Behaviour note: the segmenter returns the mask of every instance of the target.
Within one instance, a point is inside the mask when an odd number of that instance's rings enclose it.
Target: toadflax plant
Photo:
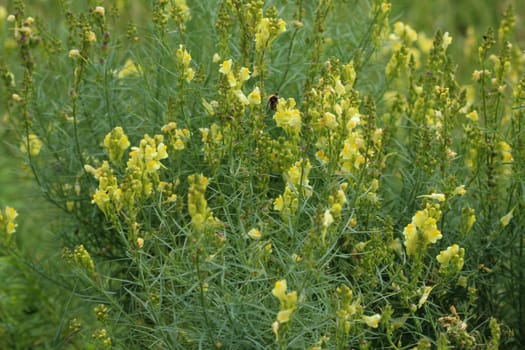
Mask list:
[[[61,19],[51,25],[44,15],[35,18],[16,0],[5,18],[18,53],[6,51],[0,67],[5,83],[0,91],[6,106],[6,121],[17,135],[12,137],[44,197],[61,210],[61,220],[75,229],[61,234],[62,258],[69,268],[55,279],[90,311],[62,315],[56,341],[76,347],[186,349],[381,349],[496,349],[502,344],[515,347],[524,336],[522,298],[515,301],[522,308],[509,315],[501,293],[519,296],[524,284],[516,274],[523,255],[523,108],[515,108],[525,96],[524,53],[510,41],[515,16],[507,10],[498,31],[489,30],[480,44],[472,81],[460,81],[455,74],[460,69],[448,52],[454,34],[437,30],[432,40],[406,23],[390,20],[390,1],[349,2],[341,0],[301,1],[223,0],[210,1],[156,0],[150,4],[90,0],[85,7],[60,0]],[[15,217],[6,210],[7,234]],[[506,272],[516,284],[502,278]]]

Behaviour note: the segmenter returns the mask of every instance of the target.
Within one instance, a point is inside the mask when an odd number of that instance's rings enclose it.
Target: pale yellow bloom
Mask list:
[[[295,134],[299,134],[301,128],[302,122],[301,117],[301,113],[298,109],[294,108],[296,104],[294,98],[289,98],[288,100],[280,99],[277,106],[277,111],[274,115],[274,119],[277,125],[282,128],[288,133]]]
[[[472,111],[467,114],[466,113],[466,117],[470,120],[474,122],[478,121],[479,117],[478,118],[478,114],[476,110]]]
[[[29,135],[29,139],[30,155],[32,156],[36,156],[40,153],[43,143],[38,137],[38,136],[32,133],[30,134]],[[20,148],[23,153],[27,153],[27,142],[23,142]]]
[[[450,32],[445,32],[443,36],[443,49],[446,50],[451,43],[453,38],[452,37],[449,33]]]
[[[444,194],[440,193],[432,193],[429,197],[432,199],[437,200],[441,202],[445,201],[446,197]]]
[[[224,75],[227,75],[231,73],[233,61],[230,59],[225,61],[221,64],[220,70],[218,71]]]
[[[453,257],[459,253],[459,245],[455,244],[452,245],[445,250],[442,250],[438,256],[436,258],[438,262],[442,265],[448,265],[450,261]]]
[[[261,97],[259,87],[255,87],[253,91],[248,95],[248,101],[250,105],[259,105],[261,102]]]
[[[329,112],[325,112],[321,121],[322,124],[328,128],[332,130],[335,130],[339,125],[337,121],[337,119],[335,115]]]
[[[365,323],[370,327],[375,328],[377,328],[381,319],[381,315],[376,313],[377,314],[375,314],[371,316],[367,316],[363,315],[362,318]]]
[[[88,31],[87,34],[87,41],[93,43],[91,42],[95,42],[97,41],[96,36],[96,34],[92,31]]]
[[[96,6],[94,10],[94,13],[96,13],[102,17],[106,16],[105,15],[105,8],[101,6]]]
[[[272,294],[280,300],[284,300],[287,288],[287,284],[286,280],[280,280],[276,282],[274,287],[272,291]]]
[[[239,72],[239,80],[241,83],[241,84],[248,80],[250,77],[250,72],[248,68],[244,67],[242,67]]]
[[[255,240],[260,240],[262,236],[262,232],[259,229],[253,228],[252,229],[247,232],[249,233],[247,233],[249,237]]]
[[[465,185],[461,185],[457,187],[456,187],[453,193],[455,195],[465,195],[467,192],[466,188],[465,190]]]
[[[433,288],[434,287],[426,286],[422,288],[423,292],[419,300],[417,307],[418,309],[422,307],[426,302]]]
[[[72,58],[81,57],[80,50],[76,49],[71,49],[68,54],[69,57]]]
[[[505,227],[509,224],[513,217],[513,215],[514,207],[512,210],[500,219],[500,222],[503,227]]]
[[[140,65],[135,64],[133,60],[129,57],[125,62],[123,67],[118,71],[117,78],[122,79],[126,77],[138,75],[141,71],[141,69]]]
[[[280,311],[277,316],[277,321],[281,324],[289,321],[294,309],[286,309],[281,311]]]
[[[333,217],[329,209],[326,209],[323,216],[323,220],[322,225],[326,228],[330,226],[334,221]]]
[[[234,93],[237,97],[240,102],[244,105],[248,105],[249,104],[249,100],[248,99],[245,95],[241,90],[235,90]]]

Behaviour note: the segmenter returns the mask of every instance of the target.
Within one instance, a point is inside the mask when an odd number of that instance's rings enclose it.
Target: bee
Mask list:
[[[274,111],[276,111],[278,102],[279,101],[279,97],[278,93],[273,93],[275,94],[271,94],[268,98],[268,104],[267,102],[268,108],[269,108]]]

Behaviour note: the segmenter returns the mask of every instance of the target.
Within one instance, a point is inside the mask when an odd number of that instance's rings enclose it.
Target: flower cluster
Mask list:
[[[129,148],[130,144],[127,136],[123,131],[122,127],[115,127],[111,132],[106,135],[104,139],[103,144],[108,154],[109,158],[112,163],[120,163],[125,151]]]
[[[84,245],[80,244],[72,251],[67,248],[65,248],[62,255],[69,263],[73,263],[86,272],[88,275],[93,276],[95,275],[95,265],[93,260],[89,252],[85,249]]]
[[[184,77],[187,83],[193,80],[195,75],[195,70],[192,68],[190,66],[192,58],[190,54],[183,45],[180,45],[176,52],[176,54],[177,60],[180,66],[184,76]]]
[[[25,140],[28,142],[23,142],[20,146],[20,148],[21,152],[27,154],[27,150],[29,147],[29,154],[32,156],[37,156],[40,152],[43,145],[43,143],[36,134],[32,133],[31,132],[28,136],[28,140]]]
[[[108,334],[106,329],[104,328],[100,328],[102,329],[98,329],[92,334],[92,338],[98,341],[104,349],[110,349],[112,344],[111,338]]]
[[[457,272],[461,270],[464,264],[464,255],[465,253],[464,248],[460,248],[458,244],[454,244],[445,250],[440,251],[440,254],[436,258],[440,265],[439,272],[446,272],[448,271]]]
[[[282,33],[286,31],[286,23],[284,20],[277,18],[271,18],[263,17],[259,22],[256,29],[255,39],[256,47],[256,51],[262,51],[268,48],[273,40]]]
[[[287,284],[286,280],[280,280],[275,283],[275,285],[272,290],[272,294],[279,300],[280,306],[280,311],[278,312],[276,321],[274,321],[272,325],[272,329],[277,338],[279,338],[279,330],[282,324],[284,324],[290,321],[293,314],[297,307],[297,291],[287,292]]]
[[[273,117],[277,125],[285,130],[287,134],[292,135],[297,135],[300,133],[302,124],[301,121],[301,112],[295,108],[296,104],[295,100],[292,98],[286,99],[279,99],[277,106],[277,110]]]
[[[338,299],[337,314],[337,331],[344,335],[348,336],[350,332],[351,324],[351,320],[354,315],[358,314],[362,314],[362,308],[358,301],[353,301],[353,293],[351,289],[346,285],[342,285],[336,289]]]
[[[284,193],[274,200],[274,209],[280,212],[283,219],[288,217],[296,212],[299,204],[299,199],[303,198],[304,199],[310,197],[312,194],[312,190],[308,178],[311,167],[309,160],[296,161],[297,162],[291,166],[285,174],[286,183]]]
[[[244,83],[250,79],[250,70],[246,67],[241,67],[236,73],[233,67],[233,60],[231,59],[226,60],[220,65],[219,72],[226,78],[228,90],[232,96],[234,96],[236,101],[243,106],[252,105],[256,105],[260,104],[260,91],[258,87],[255,87],[253,91],[247,97],[242,90]]]
[[[135,63],[131,58],[128,58],[125,62],[121,69],[119,70],[115,73],[118,79],[123,79],[127,77],[132,77],[137,75],[141,73],[142,69],[140,65]],[[77,53],[72,53],[70,50],[70,57],[72,57],[76,54],[79,54]]]
[[[404,230],[403,233],[405,240],[404,244],[408,255],[411,256],[419,254],[425,251],[427,246],[432,243],[436,243],[443,236],[437,227],[437,221],[441,218],[441,213],[439,204],[427,204],[426,208],[416,212],[412,219],[412,222],[407,225]]]
[[[190,131],[186,128],[181,129],[177,128],[177,124],[175,122],[171,122],[161,127],[161,131],[168,135],[168,145],[176,151],[181,151],[185,149],[187,143],[190,141],[191,135]]]
[[[15,233],[17,225],[15,221],[18,215],[17,211],[13,207],[6,206],[2,214],[2,211],[0,211],[0,234],[2,235],[6,242],[8,242],[12,234]]]
[[[83,168],[98,180],[99,184],[93,195],[93,201],[111,221],[117,219],[122,210],[126,210],[129,223],[133,223],[137,209],[135,203],[151,196],[154,190],[156,190],[161,182],[158,172],[162,166],[161,160],[168,158],[167,147],[163,142],[163,135],[157,135],[151,137],[146,134],[137,146],[131,147],[123,177],[120,182],[107,161],[103,161],[101,167],[95,168],[87,164]],[[111,132],[107,134],[104,140],[104,145],[112,161],[120,162],[122,155],[129,145],[129,141],[121,128],[117,127]],[[170,189],[170,186],[163,186],[159,189]],[[167,193],[168,198],[172,193]]]
[[[118,213],[122,208],[123,202],[122,191],[117,182],[117,179],[108,162],[104,161],[100,167],[96,169],[88,165],[85,166],[85,170],[93,175],[99,182],[98,187],[92,197],[92,202],[97,204],[100,210],[108,217],[111,213]]]
[[[216,227],[221,224],[218,219],[214,217],[212,212],[208,205],[204,194],[208,185],[208,178],[201,174],[195,174],[188,177],[189,186],[188,195],[188,209],[193,227],[198,231],[203,231],[208,228]]]

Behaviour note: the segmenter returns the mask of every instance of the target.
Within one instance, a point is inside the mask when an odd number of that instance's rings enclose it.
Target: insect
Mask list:
[[[279,101],[279,97],[278,93],[273,93],[275,94],[271,94],[268,98],[268,102],[267,104],[270,109],[274,111],[276,111],[278,102]]]

